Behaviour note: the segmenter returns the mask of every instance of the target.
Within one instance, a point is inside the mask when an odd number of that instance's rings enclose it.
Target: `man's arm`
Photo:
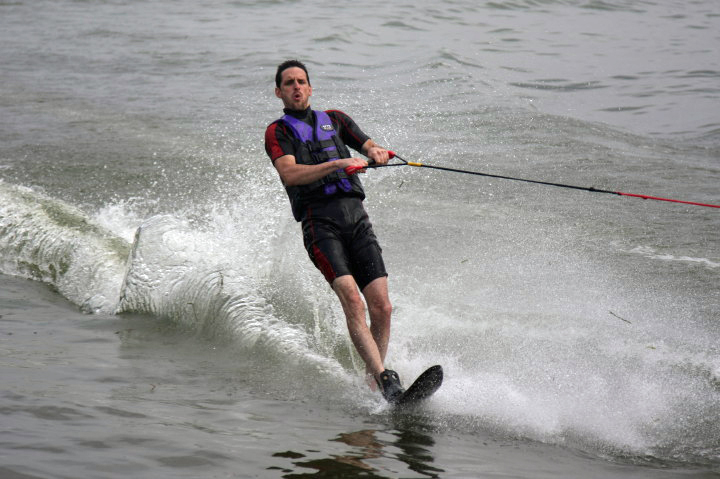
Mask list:
[[[265,136],[265,149],[285,186],[293,186],[309,184],[314,182],[329,174],[352,165],[367,166],[366,162],[357,158],[340,160],[313,165],[297,164],[295,156],[291,154],[292,148],[292,142],[284,128],[279,123],[275,122],[268,126]]]
[[[387,164],[389,157],[387,150],[376,143],[366,135],[352,119],[345,113],[339,110],[328,110],[327,112],[337,123],[338,129],[345,144],[360,152],[371,160],[380,165]]]
[[[309,165],[297,164],[294,155],[285,155],[275,160],[274,165],[280,175],[283,182],[286,186],[292,186],[309,184],[320,179],[329,174],[340,169],[344,169],[350,166],[355,166],[364,167],[368,166],[368,162],[359,158],[353,158],[341,159],[330,162],[326,162],[315,165]],[[387,164],[389,160],[389,154],[387,150],[375,143],[372,139],[368,139],[362,146],[362,154],[366,156],[371,160],[380,165]]]
[[[293,186],[310,184],[337,170],[344,169],[350,166],[355,166],[366,167],[368,163],[364,160],[359,158],[353,158],[341,159],[330,162],[324,162],[319,164],[311,165],[297,164],[294,155],[285,155],[278,158],[274,161],[274,165],[280,176],[282,181],[285,186]]]
[[[359,158],[349,158],[313,165],[298,164],[293,154],[282,154],[290,150],[290,146],[283,146],[286,135],[285,130],[277,131],[278,123],[272,123],[266,131],[265,142],[266,150],[281,178],[285,186],[293,186],[309,184],[314,182],[335,171],[352,166],[366,167],[368,162]],[[388,152],[362,133],[348,116],[338,110],[331,113],[340,115],[346,131],[357,129],[353,134],[357,137],[366,138],[365,142],[359,148],[360,152],[378,164],[385,164],[388,160]]]

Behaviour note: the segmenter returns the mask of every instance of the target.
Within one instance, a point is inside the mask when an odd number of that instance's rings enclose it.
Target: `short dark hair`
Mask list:
[[[279,88],[282,80],[282,72],[288,68],[297,67],[302,69],[306,73],[308,84],[310,84],[309,74],[307,69],[305,65],[301,62],[297,60],[286,60],[278,66],[275,78],[276,87]]]

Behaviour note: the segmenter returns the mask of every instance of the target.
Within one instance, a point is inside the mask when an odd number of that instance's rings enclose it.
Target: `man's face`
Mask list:
[[[312,93],[312,88],[309,83],[305,71],[298,67],[291,67],[284,70],[281,75],[281,79],[280,88],[276,87],[275,92],[276,96],[283,101],[285,108],[289,108],[295,110],[305,110],[309,105],[309,100]]]

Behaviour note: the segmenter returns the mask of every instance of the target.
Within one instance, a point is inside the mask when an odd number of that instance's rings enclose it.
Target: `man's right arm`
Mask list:
[[[265,136],[265,144],[266,150],[282,181],[285,186],[293,186],[309,184],[314,182],[333,172],[352,166],[358,166],[363,167],[367,166],[367,162],[359,158],[340,159],[332,162],[326,162],[314,165],[297,164],[291,141],[282,127],[277,123],[273,123],[267,128]]]
[[[367,161],[359,158],[352,158],[340,159],[330,162],[324,162],[319,164],[311,165],[297,164],[294,155],[285,155],[276,159],[273,163],[280,176],[282,181],[285,186],[293,186],[310,184],[320,179],[329,174],[349,166],[358,166],[363,168],[367,166]]]

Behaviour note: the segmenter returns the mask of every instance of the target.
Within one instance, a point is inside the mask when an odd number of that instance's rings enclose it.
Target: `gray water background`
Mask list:
[[[343,108],[375,139],[410,160],[506,175],[710,203],[719,203],[718,37],[720,18],[712,2],[552,1],[328,4],[304,2],[152,2],[19,1],[0,4],[0,264],[2,273],[46,282],[53,288],[3,276],[3,473],[36,477],[178,477],[277,477],[304,474],[391,477],[577,477],[713,476],[718,470],[720,242],[717,210],[399,167],[366,173],[367,204],[389,264],[395,318],[389,363],[408,379],[436,361],[446,366],[447,382],[426,409],[397,418],[364,385],[335,300],[307,259],[283,192],[262,148],[263,128],[281,113],[271,85],[276,63],[291,56],[304,59],[310,68],[315,108]]]

